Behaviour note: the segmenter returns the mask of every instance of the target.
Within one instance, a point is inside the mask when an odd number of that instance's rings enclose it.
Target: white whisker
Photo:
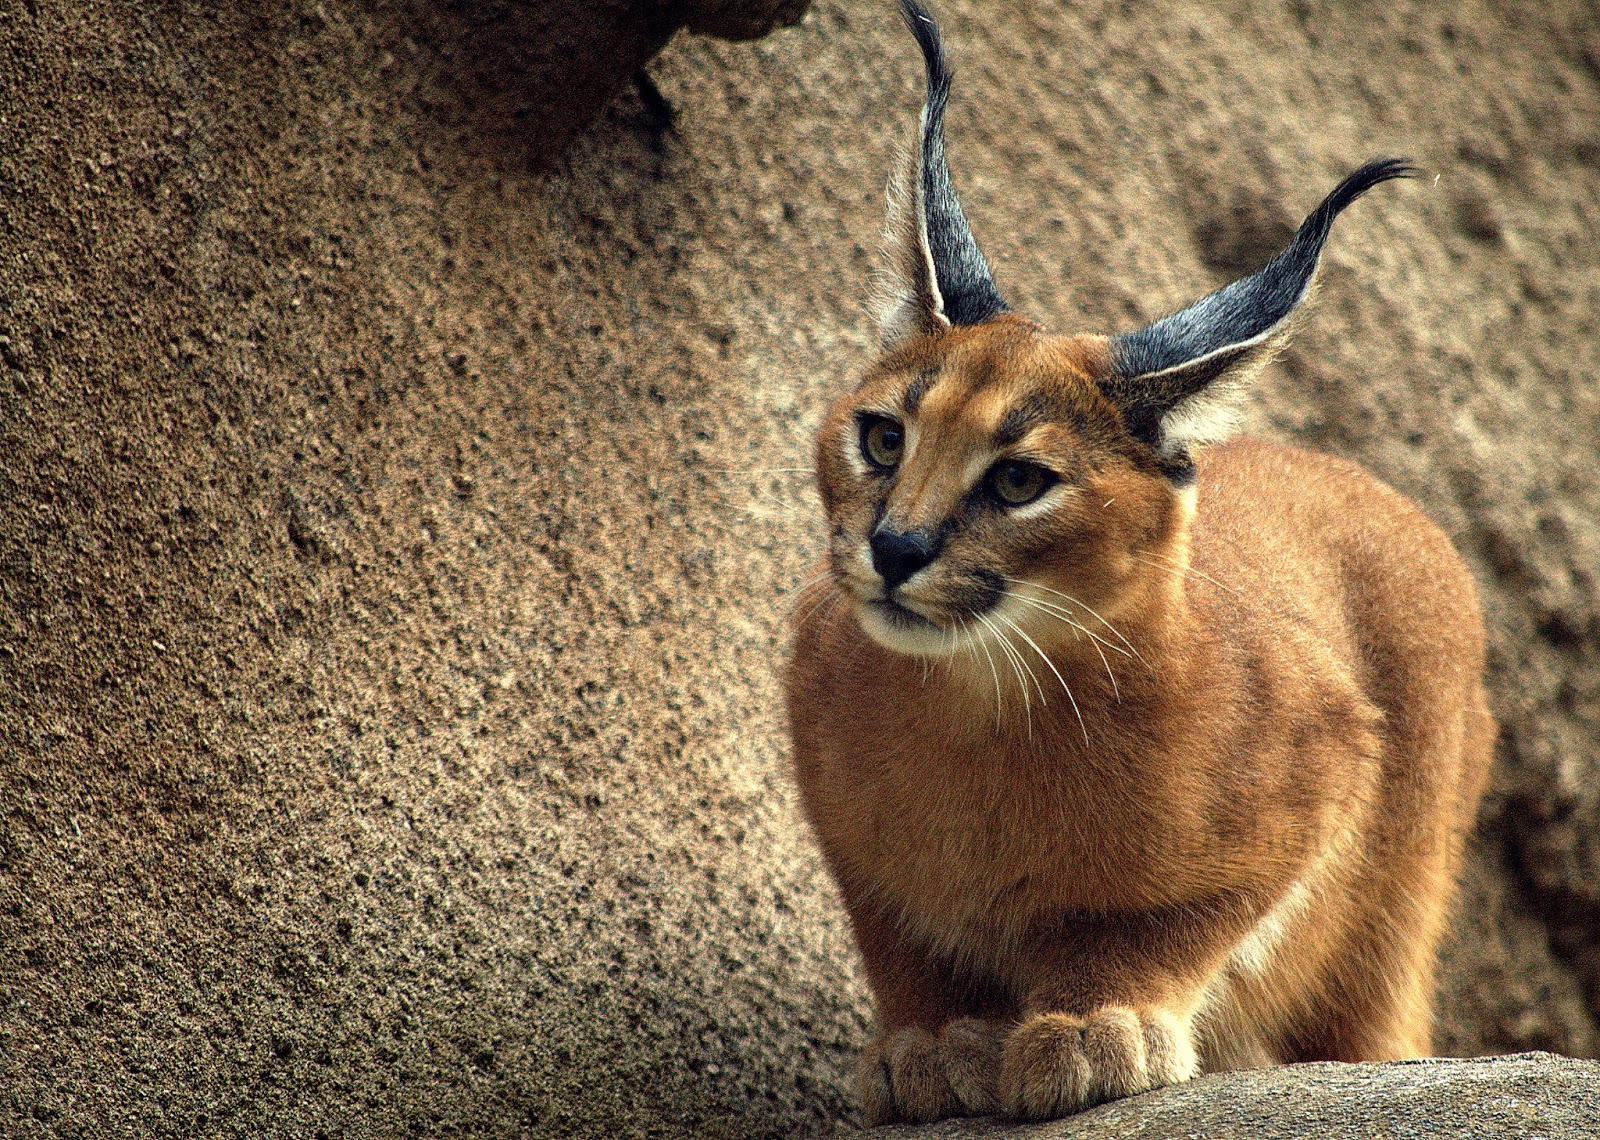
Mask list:
[[[1047,695],[1036,673],[1026,659],[1008,638],[1007,643],[1012,648],[1018,662],[1032,680],[1040,698],[1042,708],[1048,706]],[[996,619],[1024,637],[1028,636],[1014,623],[996,612]]]
[[[827,581],[833,577],[833,572],[829,569],[815,575],[796,586],[780,591],[780,593],[792,594],[797,598],[820,583]]]
[[[1228,592],[1242,597],[1239,591],[1222,583],[1209,575],[1190,566],[1184,566],[1169,558],[1154,551],[1135,552],[1134,557],[1147,565],[1164,570],[1176,576],[1186,574],[1200,578]],[[1148,561],[1145,555],[1161,559],[1165,563],[1174,563],[1171,566]]]
[[[749,520],[763,522],[781,522],[787,526],[800,516],[803,507],[793,504],[780,504],[775,507],[760,503],[754,503],[749,505],[734,507],[743,517]]]
[[[1129,651],[1104,639],[1074,619],[1069,610],[1042,599],[1032,598],[1014,591],[1006,591],[1004,596],[1012,598],[1024,604],[1036,607],[1066,623],[1087,637],[1125,657],[1132,657]]]
[[[834,609],[845,595],[845,591],[835,583],[829,583],[830,589],[808,608],[803,616],[795,621],[796,628],[806,625],[825,605],[827,610],[822,614],[820,625],[825,626]]]
[[[1119,687],[1108,660],[1097,643],[1095,647],[1101,659],[1112,685],[1114,698],[1119,705],[1121,702]]]
[[[974,634],[968,634],[974,639],[988,661],[995,687],[996,703],[996,727],[998,731],[1002,718],[1002,699],[1001,688],[996,665],[985,641]]]
[[[1033,682],[1033,686],[1040,698],[1042,708],[1047,707],[1047,695],[1036,673],[1026,658],[1008,637],[1007,643],[1014,653],[1016,662],[1026,674],[1027,678]]]
[[[751,489],[762,498],[785,510],[796,511],[807,509],[808,504],[798,501],[788,501],[781,498],[764,488],[752,487]]]
[[[1027,733],[1031,740],[1031,696],[1028,690],[1026,681],[1018,664],[1019,654],[1002,632],[987,615],[976,612],[975,616],[993,632],[1001,648],[1018,679],[1024,701]]]
[[[1031,586],[1060,597],[1072,604],[1080,607],[1104,625],[1125,646],[1132,655],[1148,668],[1153,669],[1126,637],[1111,623],[1090,606],[1078,599],[1059,590],[1037,583],[1002,575],[1005,580],[1015,584]]]
[[[780,473],[811,473],[815,468],[807,467],[773,467],[769,468],[714,469],[708,469],[710,473],[728,475],[742,475]]]
[[[997,615],[1001,621],[1008,625],[1032,647],[1060,682],[1079,721],[1086,745],[1090,744],[1085,722],[1074,696],[1062,675],[1048,656],[1023,629],[1010,619]]]
[[[1073,620],[1064,610],[1038,599],[1029,598],[1008,590],[1004,595],[1028,606],[1038,609],[1046,615],[1062,621],[1089,638],[1092,646],[1099,656],[1111,682],[1115,699],[1120,703],[1120,692],[1118,684],[1104,652],[1101,648],[1102,644],[1126,657],[1128,653],[1120,648],[1107,642]]]
[[[820,610],[822,606],[832,600],[833,595],[825,594],[807,608],[804,613],[795,619],[794,623],[797,628],[806,626],[814,614]]]
[[[845,597],[845,591],[839,588],[835,593],[832,601],[820,619],[820,624],[825,628],[839,602]]]
[[[837,591],[839,587],[831,572],[825,572],[816,576],[797,589],[793,591],[793,600],[790,606],[791,615],[806,601],[806,595],[820,586],[824,587],[823,591],[811,604],[804,615],[795,622],[797,626],[802,625],[821,604],[831,598],[830,590]]]

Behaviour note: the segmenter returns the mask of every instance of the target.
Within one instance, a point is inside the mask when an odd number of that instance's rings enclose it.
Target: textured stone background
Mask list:
[[[677,37],[648,68],[665,102],[629,88],[624,50],[593,83],[622,93],[552,167],[549,150],[591,113],[584,84],[549,81],[548,4],[0,2],[0,1131],[8,1135],[761,1135],[830,1132],[849,1111],[839,1080],[870,1016],[836,903],[795,816],[775,681],[788,598],[818,547],[806,481],[810,425],[873,343],[862,308],[891,153],[915,120],[919,65],[890,5],[816,2],[799,25],[748,45]],[[1059,329],[1127,329],[1253,266],[1344,171],[1375,153],[1411,154],[1436,178],[1375,193],[1339,223],[1316,316],[1259,390],[1255,429],[1356,457],[1420,501],[1457,538],[1484,585],[1504,743],[1441,1002],[1442,1049],[1600,1052],[1600,381],[1600,27],[1584,4],[983,4],[951,2],[941,9],[959,69],[950,147],[972,220],[1010,300]]]

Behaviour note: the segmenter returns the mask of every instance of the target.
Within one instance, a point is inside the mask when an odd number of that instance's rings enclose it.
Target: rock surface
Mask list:
[[[546,167],[563,154],[575,135],[595,118],[680,29],[736,40],[755,38],[797,21],[810,0],[507,0],[491,4],[453,3],[385,5],[376,10],[400,37],[397,45],[410,55],[432,56],[436,67],[413,70],[401,56],[395,75],[403,87],[421,79],[420,103],[431,113],[479,134],[479,146],[498,134],[500,145],[521,150],[535,167]],[[333,25],[335,16],[327,4],[304,6],[301,18]],[[358,5],[338,12],[361,18]],[[640,93],[654,100],[647,87]]]
[[[816,4],[799,26],[747,45],[680,37],[650,67],[662,100],[625,90],[550,171],[540,112],[518,103],[540,7],[409,2],[153,5],[6,5],[0,57],[0,1132],[9,1135],[787,1135],[831,1132],[849,1109],[840,1081],[871,1017],[837,905],[793,809],[776,683],[784,613],[819,544],[806,484],[810,425],[874,342],[862,311],[891,154],[916,119],[919,64],[889,5]],[[1334,232],[1318,311],[1258,394],[1255,429],[1355,457],[1418,499],[1456,537],[1484,584],[1504,745],[1445,978],[1439,1044],[1447,1051],[1600,1051],[1600,465],[1600,273],[1600,33],[1585,6],[1193,2],[1153,10],[1102,3],[943,6],[958,72],[950,152],[974,225],[1010,301],[1059,328],[1124,329],[1187,301],[1268,252],[1338,176],[1372,153],[1409,153],[1437,177],[1363,200]]]
[[[1102,1106],[1065,1120],[1031,1125],[1008,1124],[993,1120],[956,1120],[920,1127],[890,1127],[854,1134],[889,1140],[977,1140],[988,1136],[1015,1140],[1159,1140],[1204,1136],[1208,1140],[1319,1140],[1330,1137],[1381,1140],[1399,1136],[1417,1140],[1434,1137],[1468,1140],[1516,1137],[1575,1140],[1600,1134],[1600,1064],[1533,1053],[1477,1060],[1348,1065],[1314,1064],[1214,1076]]]

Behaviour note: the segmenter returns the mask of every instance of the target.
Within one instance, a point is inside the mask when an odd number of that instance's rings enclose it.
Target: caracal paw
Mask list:
[[[1198,1072],[1198,1062],[1186,1028],[1175,1015],[1162,1010],[1138,1010],[1121,1006],[1104,1006],[1084,1016],[1055,1012],[1029,1015],[1007,1036],[1002,1050],[1000,1097],[1005,1114],[1021,1119],[1040,1120],[1064,1116],[1097,1104],[1188,1079]]]
[[[879,1038],[862,1055],[858,1072],[858,1097],[868,1127],[898,1121],[924,1123],[952,1116],[978,1115],[997,1111],[1002,1027],[973,1017],[948,1022],[937,1034],[918,1027],[901,1028]]]

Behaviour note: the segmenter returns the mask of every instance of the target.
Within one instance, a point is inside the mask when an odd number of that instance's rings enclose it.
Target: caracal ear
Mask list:
[[[1236,429],[1247,383],[1287,340],[1297,309],[1313,290],[1320,256],[1335,217],[1359,196],[1381,182],[1418,173],[1406,160],[1390,158],[1368,162],[1343,180],[1302,223],[1288,247],[1258,272],[1228,285],[1184,309],[1139,330],[1112,338],[1111,374],[1099,382],[1103,393],[1121,408],[1129,432],[1158,451],[1176,482],[1192,478],[1191,448],[1223,439]]]
[[[977,324],[1007,310],[993,282],[986,263],[970,231],[953,186],[944,154],[943,120],[951,83],[938,28],[927,9],[915,0],[902,0],[902,15],[922,50],[927,74],[927,89],[916,148],[905,156],[889,187],[889,212],[877,309],[883,343],[887,348],[908,337],[954,325]]]

